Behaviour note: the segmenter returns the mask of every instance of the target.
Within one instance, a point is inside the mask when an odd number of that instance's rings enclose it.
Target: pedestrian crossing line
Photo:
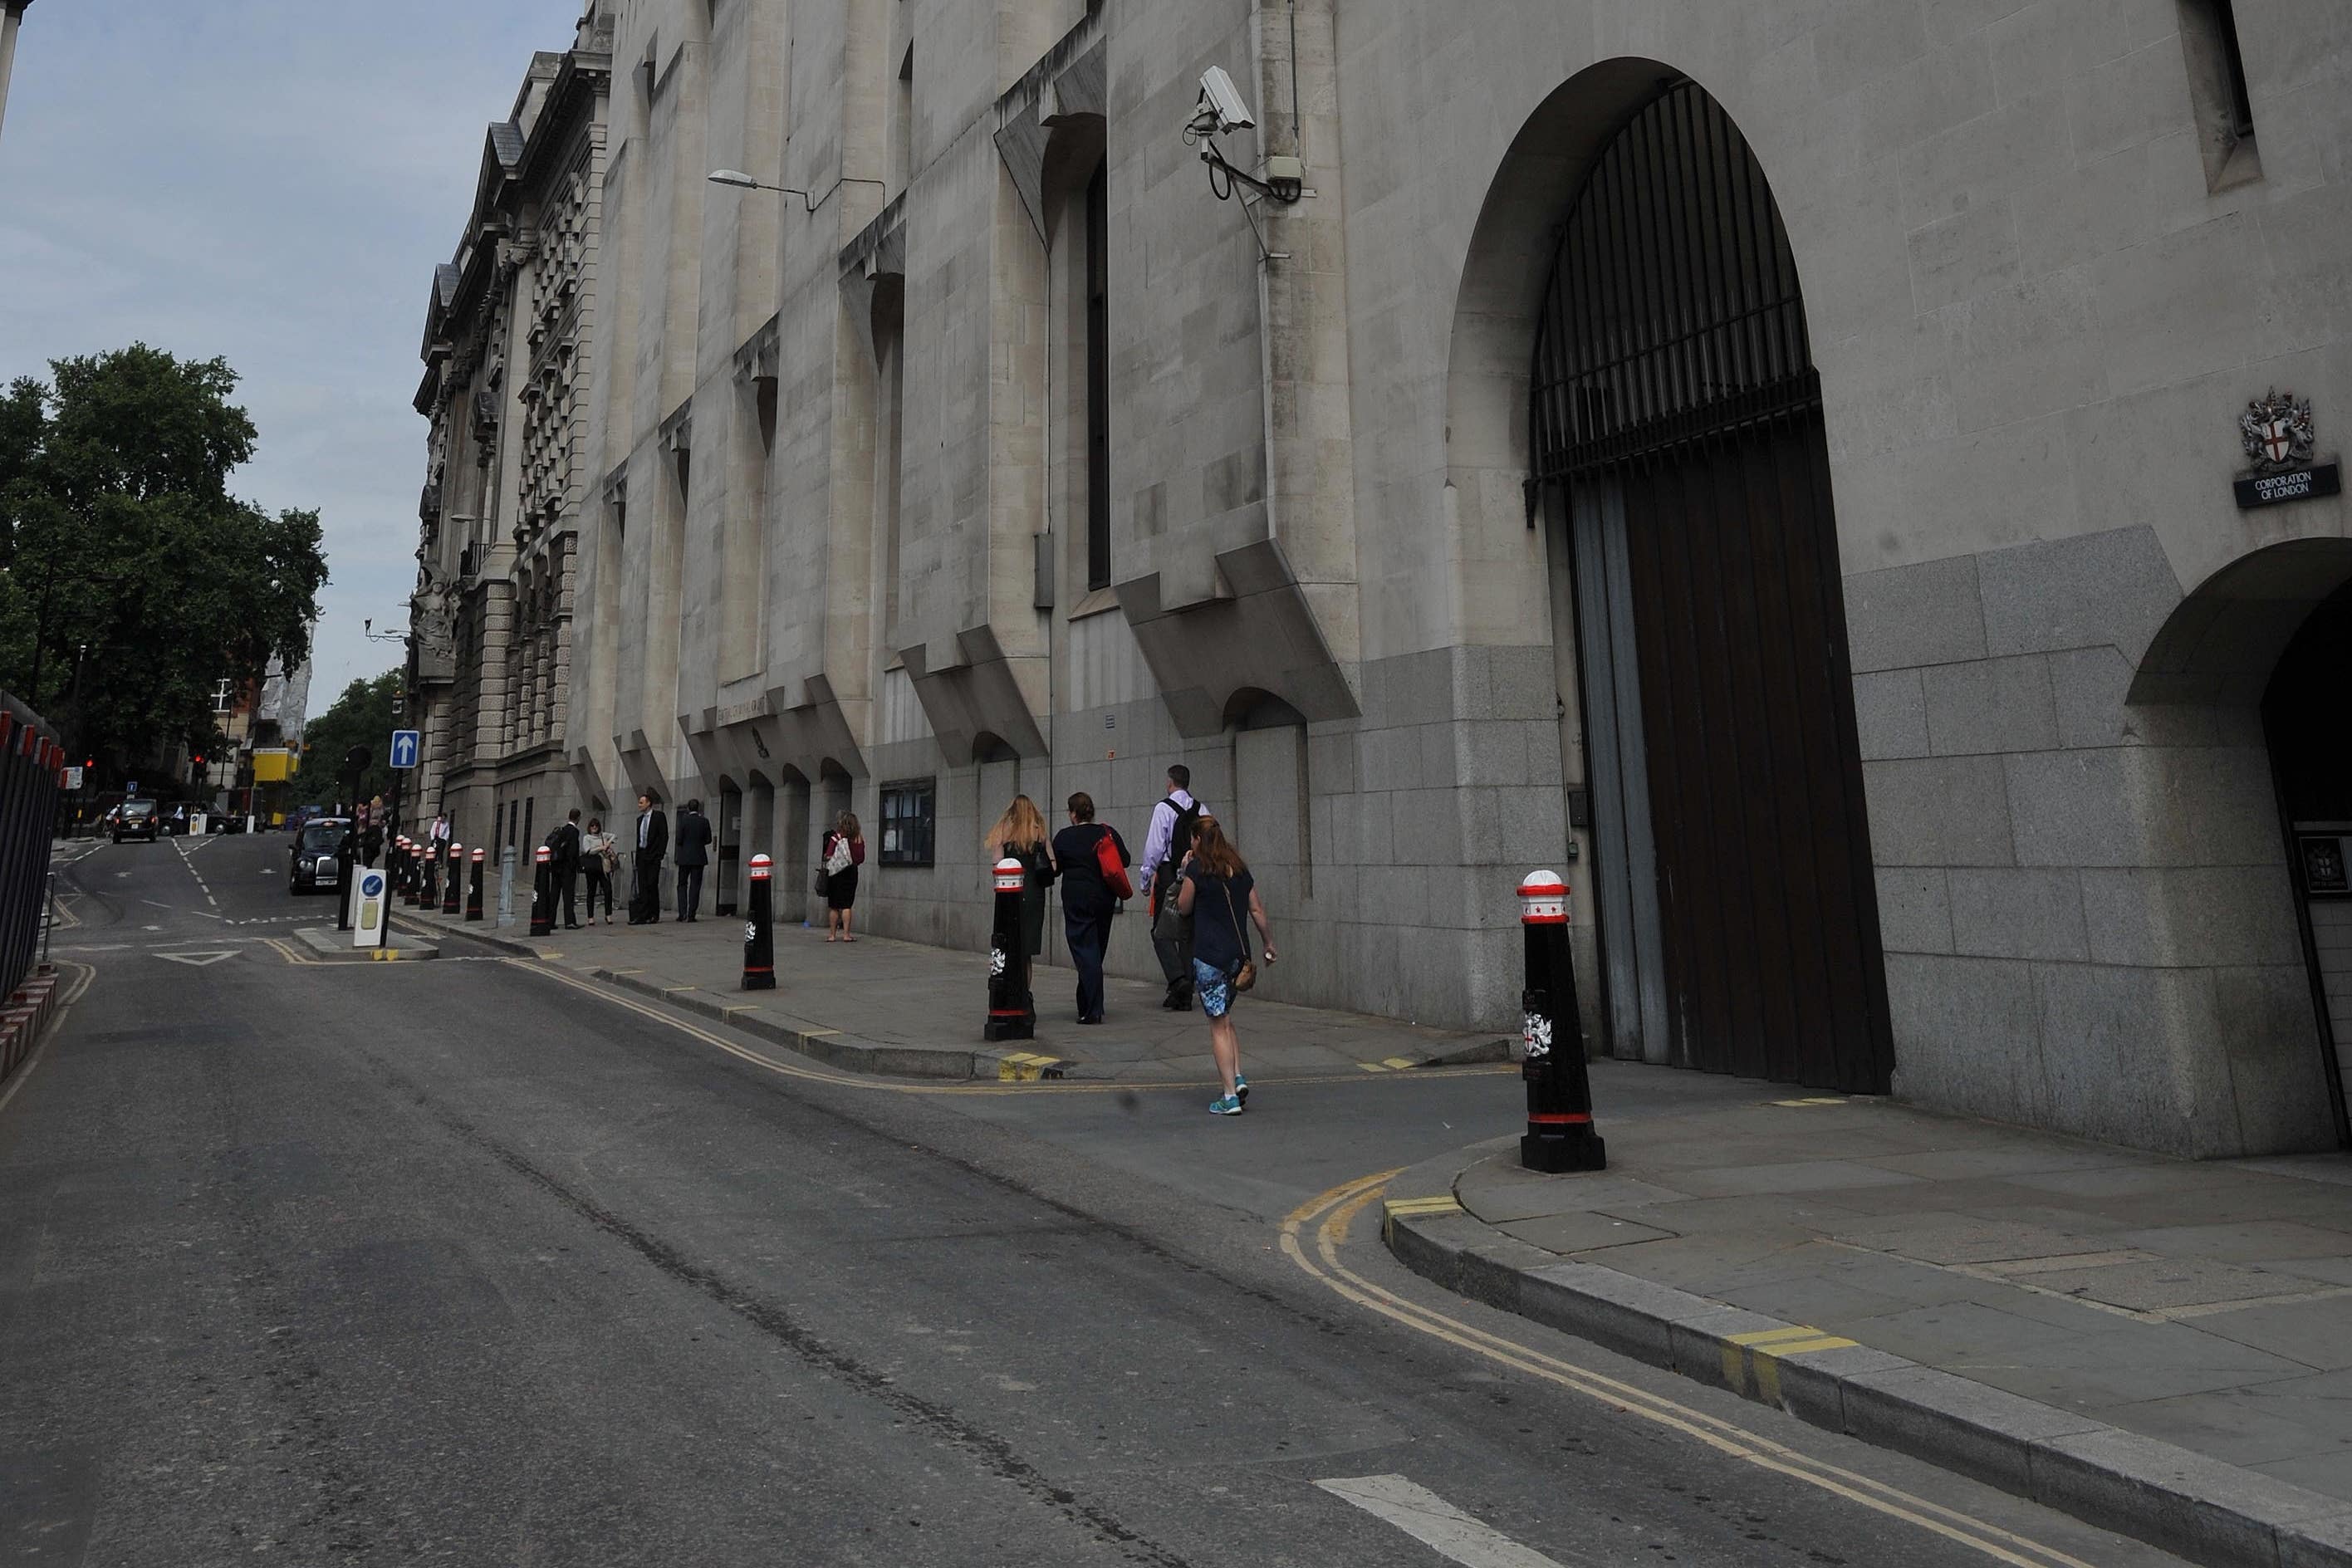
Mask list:
[[[1391,1524],[1463,1568],[1563,1568],[1558,1561],[1524,1546],[1402,1475],[1387,1475],[1317,1480],[1315,1486]]]
[[[1391,1199],[1384,1203],[1385,1213],[1391,1216],[1421,1216],[1464,1212],[1462,1205],[1451,1194],[1413,1199]]]
[[[1682,1434],[1710,1447],[1960,1544],[2010,1568],[2092,1568],[2076,1557],[1978,1518],[1796,1450],[1739,1425],[1518,1342],[1400,1296],[1354,1272],[1339,1260],[1353,1221],[1402,1171],[1391,1169],[1340,1184],[1293,1210],[1280,1226],[1281,1247],[1296,1266],[1343,1299],[1400,1324],[1496,1363],[1580,1394],[1629,1415]],[[1313,1256],[1304,1237],[1314,1226]]]

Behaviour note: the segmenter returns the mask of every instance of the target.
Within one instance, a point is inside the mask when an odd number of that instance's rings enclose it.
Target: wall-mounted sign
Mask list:
[[[2337,835],[2299,834],[2296,840],[2299,863],[2305,891],[2309,898],[2352,898],[2352,868],[2347,867],[2345,837]]]
[[[2235,499],[2241,510],[2341,493],[2341,476],[2338,463],[2315,464],[2315,427],[2310,400],[2272,389],[2263,397],[2252,400],[2238,419],[2242,447],[2252,468],[2234,482]]]

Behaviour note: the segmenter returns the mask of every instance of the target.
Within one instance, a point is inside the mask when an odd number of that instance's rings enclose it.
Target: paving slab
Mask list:
[[[2205,1562],[2352,1563],[2352,1156],[2195,1163],[1855,1099],[1815,1106],[1775,1085],[1749,1084],[1745,1103],[1678,1098],[1641,1079],[1637,1114],[1612,1116],[1610,1089],[1663,1070],[1600,1063],[1594,1073],[1599,1121],[1613,1158],[1607,1172],[1549,1176],[1519,1169],[1514,1146],[1499,1140],[1404,1173],[1391,1191],[1454,1196],[1458,1212],[1390,1214],[1382,1233],[1407,1265],[1453,1288],[1649,1361],[1731,1386],[1813,1421],[1924,1457]],[[1824,1352],[1762,1357],[1713,1312],[1812,1331]]]

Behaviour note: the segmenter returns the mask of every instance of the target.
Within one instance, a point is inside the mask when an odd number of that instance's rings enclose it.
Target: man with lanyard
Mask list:
[[[1168,770],[1169,795],[1153,808],[1143,851],[1143,890],[1150,902],[1153,947],[1169,987],[1160,1006],[1171,1011],[1192,1011],[1193,992],[1192,925],[1190,919],[1175,912],[1176,894],[1181,882],[1177,871],[1189,850],[1202,807],[1189,791],[1190,769],[1180,763]]]

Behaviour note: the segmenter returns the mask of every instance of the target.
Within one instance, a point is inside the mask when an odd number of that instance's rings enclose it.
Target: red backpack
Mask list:
[[[1096,840],[1095,855],[1098,869],[1108,889],[1116,900],[1126,900],[1132,898],[1134,890],[1125,868],[1122,864],[1113,833],[1106,826]]]

